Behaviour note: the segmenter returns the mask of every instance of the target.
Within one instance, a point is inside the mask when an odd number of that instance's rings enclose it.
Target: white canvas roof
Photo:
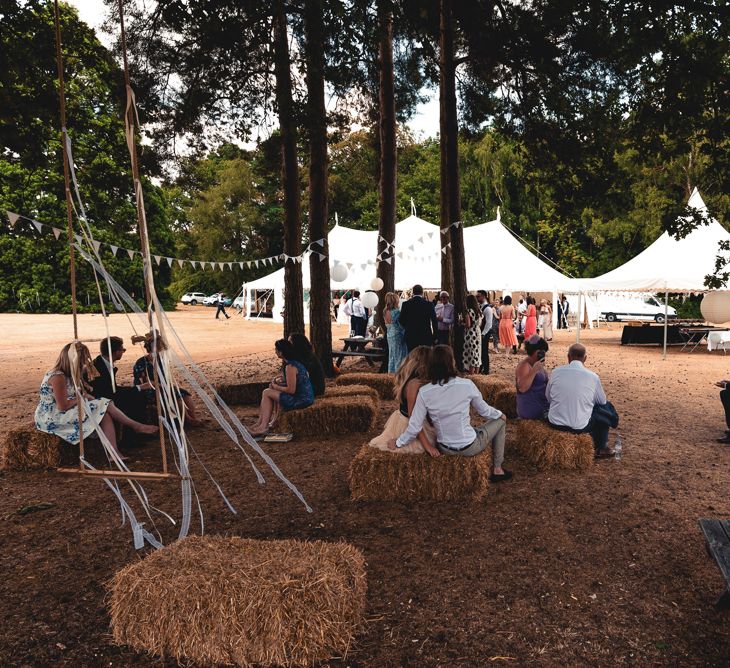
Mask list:
[[[719,251],[719,242],[730,241],[730,233],[723,228],[717,220],[710,218],[710,223],[696,228],[685,237],[678,240],[665,232],[651,245],[635,257],[616,269],[593,279],[586,279],[580,282],[583,288],[589,290],[660,292],[701,292],[706,290],[704,283],[705,276],[714,270],[716,257]],[[698,190],[695,188],[687,205],[707,215],[707,208]]]

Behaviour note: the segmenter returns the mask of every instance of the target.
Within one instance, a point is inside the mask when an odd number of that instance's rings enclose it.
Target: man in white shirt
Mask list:
[[[597,408],[604,411],[609,407],[612,412],[613,408],[607,401],[599,376],[583,366],[587,358],[586,347],[577,343],[570,346],[568,353],[568,364],[554,369],[550,377],[546,390],[546,396],[549,402],[548,422],[557,429],[574,433],[591,433],[598,458],[613,457],[613,452],[608,447],[609,424],[604,419],[597,419]]]
[[[509,480],[513,473],[503,469],[506,417],[503,413],[487,404],[471,380],[458,377],[453,352],[449,346],[437,345],[434,350],[429,369],[429,383],[420,388],[406,431],[398,439],[389,441],[389,448],[394,449],[402,447],[417,437],[427,417],[430,419],[436,432],[438,453],[453,456],[474,456],[482,452],[491,442],[493,451],[493,471],[489,481],[498,482]],[[474,429],[470,421],[470,411],[472,407],[487,421]]]
[[[492,337],[493,333],[494,314],[493,309],[488,300],[487,291],[478,289],[476,297],[482,311],[483,316],[481,338],[481,344],[482,348],[481,353],[482,364],[480,370],[481,374],[489,374],[490,367],[488,349],[489,351],[489,341]]]
[[[350,316],[351,330],[355,336],[365,336],[367,328],[367,315],[364,307],[360,299],[360,292],[356,290],[352,292],[352,297],[345,303],[344,308],[345,315]]]
[[[441,291],[439,295],[439,302],[435,304],[435,311],[438,324],[437,333],[437,339],[439,344],[445,345],[449,345],[449,337],[451,328],[454,322],[454,305],[449,302],[449,294],[445,291]]]

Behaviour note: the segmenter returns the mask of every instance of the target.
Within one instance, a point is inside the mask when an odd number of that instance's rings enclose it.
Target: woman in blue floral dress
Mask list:
[[[271,382],[270,387],[263,391],[258,421],[251,428],[251,435],[258,436],[266,434],[270,426],[276,419],[279,409],[288,410],[305,408],[314,404],[314,391],[306,368],[299,358],[293,346],[287,339],[280,339],[275,342],[275,351],[278,358],[282,360],[283,368],[283,377],[277,378]]]
[[[408,353],[404,338],[404,329],[399,323],[400,318],[399,299],[397,293],[390,292],[385,295],[383,316],[386,325],[388,349],[388,372],[393,373],[397,372],[403,360]]]
[[[116,407],[112,401],[106,398],[94,399],[90,393],[91,387],[88,382],[98,375],[91,358],[89,350],[83,343],[75,342],[64,346],[53,368],[45,374],[40,389],[40,399],[35,414],[35,426],[38,430],[57,436],[74,445],[79,443],[82,435],[85,439],[93,434],[97,427],[105,434],[115,452],[122,460],[126,459],[117,448],[115,422],[141,433],[156,433],[159,427],[152,425],[145,425],[130,419]],[[73,379],[84,394],[83,409],[83,420],[79,422],[78,400]]]

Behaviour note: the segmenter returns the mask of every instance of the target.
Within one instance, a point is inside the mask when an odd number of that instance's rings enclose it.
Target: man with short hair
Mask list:
[[[351,299],[346,302],[344,306],[344,311],[346,315],[350,317],[351,329],[354,336],[365,336],[367,328],[367,316],[366,311],[360,299],[360,292],[354,289]]]
[[[434,305],[423,297],[423,287],[417,283],[412,290],[413,297],[402,304],[399,322],[404,329],[404,339],[409,352],[421,345],[433,346],[437,338],[438,326]]]
[[[476,297],[483,314],[481,337],[481,357],[482,361],[480,371],[483,374],[489,374],[490,369],[489,356],[489,341],[492,337],[493,333],[493,327],[494,315],[492,307],[488,300],[488,296],[486,290],[478,290]]]
[[[223,293],[219,293],[217,299],[216,304],[217,308],[215,316],[215,319],[219,319],[219,315],[222,313],[226,319],[230,318],[225,309],[225,301],[226,297]]]
[[[445,291],[441,291],[439,295],[439,302],[435,304],[435,309],[436,317],[438,322],[437,327],[437,340],[439,344],[448,345],[451,328],[454,322],[454,305],[449,302],[449,294]]]
[[[559,430],[574,433],[590,433],[593,439],[596,458],[611,458],[615,454],[608,447],[609,426],[616,427],[618,423],[618,417],[613,406],[608,402],[599,377],[584,366],[587,356],[586,348],[582,344],[576,343],[570,346],[568,353],[568,364],[554,369],[550,377],[546,390],[546,396],[550,405],[548,415],[549,424]]]

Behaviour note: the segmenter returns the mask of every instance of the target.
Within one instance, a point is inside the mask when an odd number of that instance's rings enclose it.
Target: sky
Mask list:
[[[438,96],[436,91],[431,91],[431,98],[425,103],[419,104],[413,117],[407,125],[418,140],[437,136],[439,127],[439,113]],[[106,7],[103,0],[65,0],[71,5],[77,8],[81,19],[95,29],[98,37],[103,44],[109,44],[109,38],[101,32],[100,28],[106,12]]]

